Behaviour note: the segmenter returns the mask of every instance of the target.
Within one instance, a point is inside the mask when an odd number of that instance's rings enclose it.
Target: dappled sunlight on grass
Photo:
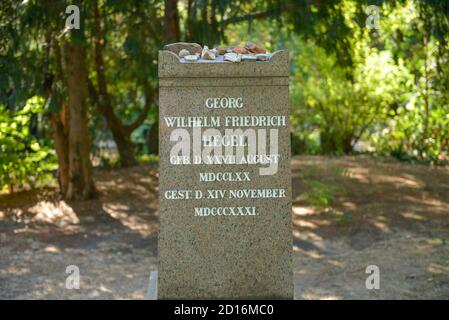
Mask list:
[[[143,236],[147,236],[154,232],[155,230],[154,226],[151,226],[147,224],[144,218],[138,216],[133,214],[134,213],[129,213],[129,207],[125,205],[118,204],[112,203],[105,203],[102,207],[104,211],[110,215],[113,218],[117,220],[124,226],[136,232],[137,232]]]
[[[357,210],[357,206],[354,202],[348,201],[342,201],[341,204],[345,209],[345,210],[349,210],[353,211]]]
[[[419,197],[417,196],[411,196],[405,195],[404,194],[403,199],[408,201],[416,206],[423,207],[427,211],[438,214],[448,214],[449,212],[449,198],[445,201],[438,199],[433,198],[428,195],[423,195]]]
[[[391,230],[388,224],[388,222],[384,216],[376,216],[378,217],[374,217],[371,221],[372,221],[372,225],[383,232],[387,233],[392,231]]]
[[[352,179],[357,180],[363,183],[370,183],[370,174],[369,169],[361,167],[354,167],[348,169],[347,177]]]
[[[64,201],[44,200],[40,201],[39,200],[25,208],[10,208],[0,209],[0,221],[7,218],[25,226],[25,229],[17,229],[17,232],[23,231],[31,225],[42,225],[46,224],[53,225],[57,227],[64,228],[79,224],[80,221],[78,216],[71,206]]]
[[[431,263],[428,268],[427,270],[434,276],[443,276],[448,277],[445,279],[449,280],[449,264],[443,265],[441,264]]]
[[[293,214],[296,215],[301,216],[314,214],[315,213],[315,209],[313,207],[309,207],[293,206],[292,211],[293,209]]]
[[[409,219],[417,220],[421,221],[425,221],[427,219],[424,216],[420,215],[415,212],[401,212],[403,213],[398,213],[403,217]]]
[[[315,233],[311,232],[302,232],[295,235],[302,240],[312,240],[316,246],[320,247],[321,244],[322,246],[323,237]]]
[[[295,222],[294,220],[294,225],[302,228],[313,229],[315,229],[319,227],[315,224],[314,223],[302,220],[296,220]]]
[[[397,188],[406,187],[416,189],[422,188],[424,186],[423,182],[420,181],[414,177],[407,175],[407,177],[396,176],[392,175],[376,175],[374,180],[372,181],[375,183],[387,183],[394,184]]]
[[[325,293],[319,294],[321,293],[307,293],[305,294],[301,295],[302,299],[311,300],[340,300],[344,299],[343,297],[334,295],[330,295]]]
[[[3,276],[22,276],[30,273],[32,271],[27,267],[5,267],[7,268],[0,269],[0,275]]]
[[[357,180],[362,183],[371,183],[369,184],[378,183],[385,183],[394,185],[398,188],[405,187],[416,189],[422,188],[424,186],[423,182],[419,180],[411,175],[398,176],[393,174],[387,175],[376,173],[371,172],[369,169],[361,167],[353,167],[348,169],[347,177]]]
[[[53,223],[59,226],[62,226],[70,224],[79,224],[79,218],[70,206],[64,201],[60,201],[55,203],[46,201],[43,201],[38,203],[34,206],[28,209],[29,212],[36,215],[33,218],[36,222]]]
[[[55,253],[53,254],[61,253],[61,252],[60,248],[57,247],[53,245],[50,245],[46,246],[43,250],[44,252],[49,253]]]
[[[324,255],[323,255],[316,251],[307,250],[307,251],[302,249],[299,247],[295,245],[293,245],[293,252],[296,253],[300,254],[301,256],[308,257],[312,259],[316,259],[318,260],[324,258]]]

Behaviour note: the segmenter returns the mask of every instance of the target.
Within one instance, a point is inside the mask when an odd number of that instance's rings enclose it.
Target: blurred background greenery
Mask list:
[[[271,52],[285,48],[290,49],[292,154],[328,154],[333,155],[356,154],[389,155],[405,161],[427,164],[447,165],[449,158],[449,2],[442,0],[407,0],[373,1],[339,0],[332,1],[280,0],[233,1],[227,0],[89,0],[85,1],[45,0],[3,0],[0,6],[0,190],[11,191],[57,182],[63,195],[68,198],[87,198],[95,195],[90,166],[107,168],[157,162],[158,104],[157,54],[164,44],[177,41],[190,41],[213,47],[220,44],[234,46],[250,41],[258,43]],[[76,4],[80,8],[81,27],[78,31],[65,28],[67,5]]]

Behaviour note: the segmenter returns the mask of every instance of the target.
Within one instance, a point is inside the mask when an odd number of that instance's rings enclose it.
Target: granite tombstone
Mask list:
[[[222,59],[190,62],[165,49],[159,52],[160,161],[159,194],[160,218],[158,288],[158,299],[293,299],[291,212],[290,128],[288,51],[274,52],[268,61],[243,61],[239,63],[226,62]]]

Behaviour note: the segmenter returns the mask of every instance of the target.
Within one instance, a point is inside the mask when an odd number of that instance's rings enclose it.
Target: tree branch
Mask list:
[[[254,13],[248,14],[241,16],[233,16],[228,19],[222,21],[225,27],[226,26],[230,24],[253,20],[260,20],[271,17],[275,17],[279,15],[283,12],[291,10],[295,10],[294,5],[290,4],[287,4],[283,3],[278,7],[272,8],[265,11]]]
[[[130,134],[142,124],[145,120],[149,112],[151,105],[151,101],[153,100],[154,94],[153,90],[151,89],[145,91],[145,103],[143,111],[141,113],[134,122],[128,125],[124,126],[124,131],[129,134]]]
[[[272,16],[274,12],[272,11],[264,11],[266,12],[261,12],[253,14],[249,14],[242,16],[234,16],[230,18],[223,21],[224,26],[226,26],[230,24],[242,22],[252,20],[261,20],[266,18]]]

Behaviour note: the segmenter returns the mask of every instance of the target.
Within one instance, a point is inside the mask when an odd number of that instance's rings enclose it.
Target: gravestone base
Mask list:
[[[158,297],[157,292],[158,272],[159,271],[153,271],[150,273],[148,289],[146,294],[145,296],[145,300],[157,300]]]
[[[158,298],[157,291],[158,275],[158,271],[152,271],[150,274],[148,287],[147,292],[145,296],[145,300],[157,300]],[[298,301],[300,294],[300,289],[299,285],[295,284],[294,285],[294,295],[293,299]]]

